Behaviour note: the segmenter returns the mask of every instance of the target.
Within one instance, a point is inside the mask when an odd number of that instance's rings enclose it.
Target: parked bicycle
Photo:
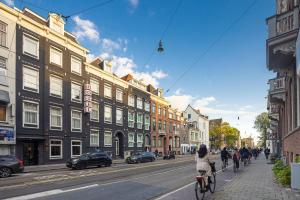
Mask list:
[[[212,176],[208,177],[205,170],[199,170],[200,175],[198,176],[196,176],[196,182],[195,187],[196,199],[199,200],[203,200],[205,196],[205,193],[209,191],[208,190],[212,193],[214,193],[216,185],[216,175],[215,162],[211,163],[210,162],[212,172]]]

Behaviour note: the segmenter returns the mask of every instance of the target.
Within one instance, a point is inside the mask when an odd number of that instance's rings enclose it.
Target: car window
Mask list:
[[[85,154],[84,154],[80,156],[80,160],[87,160],[91,157],[89,155]]]

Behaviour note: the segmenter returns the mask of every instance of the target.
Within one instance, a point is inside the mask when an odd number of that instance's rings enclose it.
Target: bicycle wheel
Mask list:
[[[201,199],[202,200],[204,199],[205,193],[205,189],[204,182],[200,182],[199,184],[198,180],[195,185],[195,189],[196,199],[199,200]]]
[[[210,178],[209,185],[209,189],[211,193],[214,193],[215,192],[216,182],[216,173],[213,173],[211,177]]]

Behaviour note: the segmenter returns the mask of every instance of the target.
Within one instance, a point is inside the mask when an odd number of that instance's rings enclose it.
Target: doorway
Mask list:
[[[120,148],[119,142],[119,138],[117,137],[115,141],[116,152],[116,156],[119,156],[120,151],[119,147]]]
[[[28,166],[31,165],[38,165],[38,142],[24,142],[23,145],[23,155],[24,165]]]
[[[124,158],[124,136],[122,132],[117,132],[115,136],[115,153],[116,157],[123,158]]]

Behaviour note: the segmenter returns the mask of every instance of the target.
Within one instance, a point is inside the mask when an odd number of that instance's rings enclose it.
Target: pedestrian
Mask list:
[[[264,151],[266,159],[268,160],[269,155],[270,153],[270,149],[269,151],[268,146]]]

